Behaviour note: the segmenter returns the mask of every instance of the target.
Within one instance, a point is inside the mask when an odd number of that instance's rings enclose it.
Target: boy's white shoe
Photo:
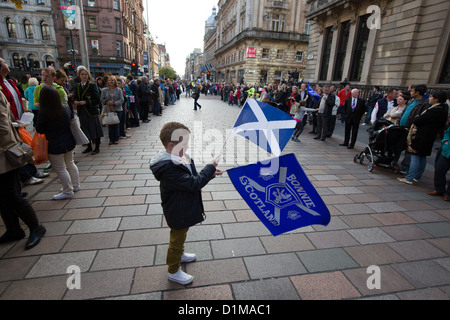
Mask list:
[[[195,261],[197,257],[195,254],[191,253],[183,253],[182,257],[181,258],[181,263],[187,263]]]
[[[171,281],[184,285],[190,284],[193,281],[194,277],[182,271],[180,266],[178,271],[175,273],[174,274],[168,273],[168,279]]]

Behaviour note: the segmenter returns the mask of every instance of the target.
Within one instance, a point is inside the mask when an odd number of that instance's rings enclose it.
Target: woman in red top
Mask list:
[[[350,83],[346,83],[344,89],[340,90],[338,94],[338,96],[340,99],[340,107],[338,108],[337,115],[341,115],[340,119],[342,124],[343,123],[345,122],[345,114],[344,109],[345,101],[351,97]]]

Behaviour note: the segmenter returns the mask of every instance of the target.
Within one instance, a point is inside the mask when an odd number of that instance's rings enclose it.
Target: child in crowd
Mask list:
[[[204,209],[202,201],[201,190],[215,176],[222,175],[222,171],[216,169],[220,156],[215,158],[198,174],[193,160],[185,153],[188,147],[190,132],[188,128],[179,122],[171,122],[164,125],[160,133],[160,139],[165,149],[160,151],[151,161],[150,167],[155,177],[159,181],[163,212],[170,230],[170,241],[167,254],[166,262],[168,266],[168,279],[179,284],[186,285],[193,281],[193,276],[182,271],[181,264],[196,261],[196,254],[184,253],[184,244],[189,228],[204,220]]]

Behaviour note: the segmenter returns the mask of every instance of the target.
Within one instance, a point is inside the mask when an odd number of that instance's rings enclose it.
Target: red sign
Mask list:
[[[252,47],[248,47],[250,48],[247,48],[247,52],[246,57],[249,58],[256,58],[256,48]]]

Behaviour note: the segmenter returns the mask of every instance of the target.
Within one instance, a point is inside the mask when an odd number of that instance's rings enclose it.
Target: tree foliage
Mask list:
[[[167,79],[171,79],[175,80],[177,79],[177,75],[175,70],[172,67],[168,66],[164,66],[159,69],[159,74],[161,78]]]

